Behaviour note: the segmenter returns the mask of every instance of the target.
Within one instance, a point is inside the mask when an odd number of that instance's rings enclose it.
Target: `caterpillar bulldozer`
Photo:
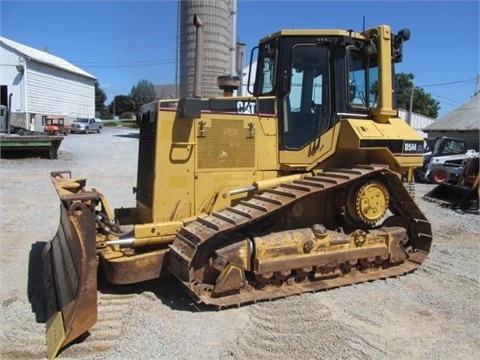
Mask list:
[[[406,274],[418,268],[428,255],[432,239],[430,224],[408,191],[414,182],[414,169],[423,165],[423,140],[398,115],[395,103],[394,65],[402,60],[402,44],[411,37],[408,28],[394,34],[386,24],[359,32],[348,30],[282,30],[263,38],[252,52],[252,59],[256,59],[256,72],[251,75],[252,89],[248,96],[230,96],[236,79],[221,78],[225,96],[203,98],[197,94],[176,100],[160,100],[143,106],[140,126],[135,207],[112,209],[100,191],[86,188],[86,178],[76,178],[68,171],[51,172],[51,178],[60,198],[60,222],[58,232],[43,251],[44,280],[47,308],[47,349],[49,359],[93,326],[97,318],[97,272],[100,267],[107,281],[120,286],[173,275],[195,301],[221,308],[332,288]]]

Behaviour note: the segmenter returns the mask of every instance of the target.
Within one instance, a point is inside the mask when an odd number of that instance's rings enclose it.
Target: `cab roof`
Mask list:
[[[259,41],[262,43],[278,37],[297,36],[346,36],[361,39],[365,39],[365,37],[362,33],[356,32],[352,30],[330,29],[284,29],[266,36]]]

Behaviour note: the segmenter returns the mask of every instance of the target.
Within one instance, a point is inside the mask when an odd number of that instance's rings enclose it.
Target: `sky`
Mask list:
[[[439,118],[471,99],[479,87],[477,79],[480,72],[480,31],[479,27],[480,11],[480,0],[460,1],[386,1],[353,1],[237,0],[237,40],[246,44],[247,62],[251,51],[261,38],[280,29],[326,28],[362,30],[364,21],[367,28],[382,24],[390,25],[395,33],[404,28],[412,30],[410,40],[404,44],[404,60],[396,68],[397,73],[413,73],[414,84],[432,95],[440,104]],[[106,94],[108,103],[117,95],[128,95],[133,87],[141,80],[145,79],[156,85],[176,83],[175,65],[177,36],[177,0],[130,1],[126,0],[96,1],[42,1],[0,0],[0,35],[9,39],[40,50],[47,49],[50,53],[66,60],[95,76]]]

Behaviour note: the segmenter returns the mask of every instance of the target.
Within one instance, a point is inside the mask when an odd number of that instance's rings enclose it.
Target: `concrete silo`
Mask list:
[[[179,97],[192,96],[194,92],[194,71],[195,67],[196,31],[193,21],[195,15],[199,16],[204,24],[203,65],[201,73],[201,97],[218,96],[222,95],[222,90],[218,89],[217,78],[231,73],[231,52],[232,36],[235,37],[232,30],[232,18],[237,10],[232,11],[237,2],[233,0],[180,0],[179,23],[180,30],[179,47],[179,69],[180,73],[179,92]]]

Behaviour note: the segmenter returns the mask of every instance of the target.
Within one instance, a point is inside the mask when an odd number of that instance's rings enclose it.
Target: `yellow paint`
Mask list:
[[[47,354],[47,359],[54,359],[58,353],[64,342],[66,338],[62,315],[60,311],[55,313],[52,320],[47,328],[46,332]]]

